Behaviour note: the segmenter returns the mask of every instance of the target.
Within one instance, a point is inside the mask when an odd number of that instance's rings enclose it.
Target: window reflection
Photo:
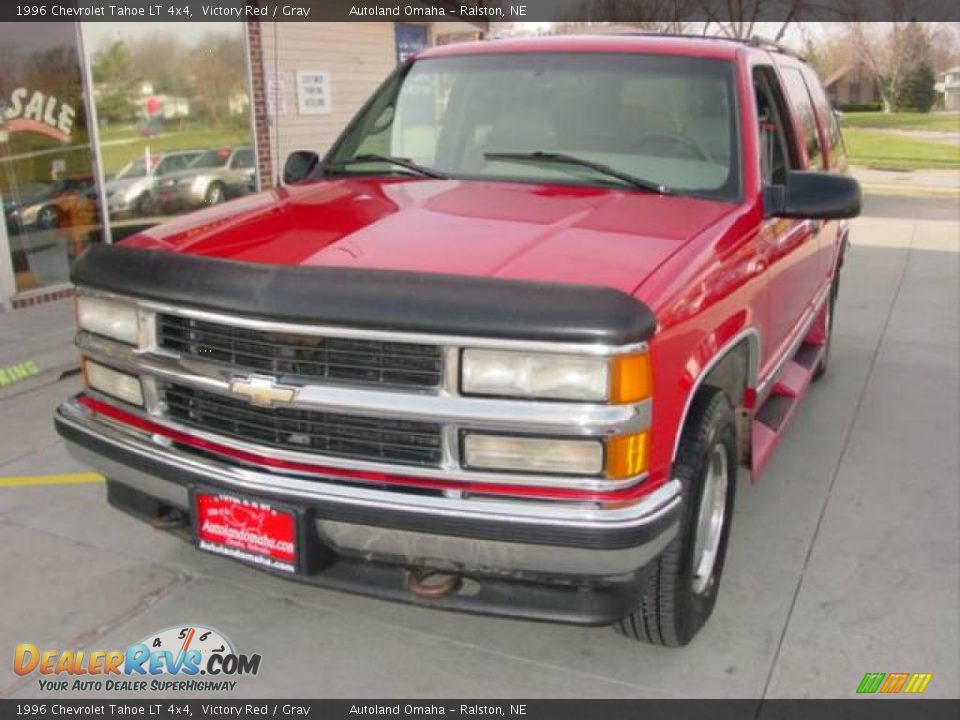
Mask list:
[[[84,107],[81,66],[74,23],[0,23],[0,190],[17,292],[24,292],[68,281],[70,263],[90,241],[99,241],[102,236],[94,180],[94,154],[91,149]]]
[[[197,210],[256,190],[257,183],[251,132],[243,23],[124,23],[120,29],[101,23],[83,23],[84,46],[89,57],[98,122],[109,224],[114,241],[162,221],[168,216]]]

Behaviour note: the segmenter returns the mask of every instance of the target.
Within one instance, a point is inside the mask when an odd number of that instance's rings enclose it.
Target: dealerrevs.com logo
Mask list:
[[[69,650],[41,649],[31,643],[17,644],[14,655],[14,671],[19,676],[38,675],[39,689],[43,691],[127,691],[142,692],[148,690],[169,692],[186,691],[231,691],[236,688],[238,676],[257,675],[261,662],[260,654],[239,654],[225,635],[214,629],[198,625],[185,625],[167,628],[152,634],[122,650]]]
[[[886,694],[920,694],[924,692],[933,677],[932,673],[866,673],[855,691],[859,694],[873,694],[877,693]]]

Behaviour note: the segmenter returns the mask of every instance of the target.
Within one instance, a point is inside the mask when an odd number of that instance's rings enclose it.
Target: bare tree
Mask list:
[[[906,75],[920,64],[930,62],[930,44],[927,27],[914,21],[882,23],[860,22],[849,23],[848,34],[854,51],[877,80],[885,113],[894,109],[896,95]]]
[[[244,76],[244,43],[242,35],[235,32],[218,30],[207,33],[192,52],[188,60],[191,71],[188,78],[192,91],[192,103],[198,106],[199,112],[204,121],[214,125],[222,125],[230,116],[230,98],[245,91]]]
[[[960,27],[955,23],[940,23],[928,23],[930,47],[930,61],[935,72],[941,73],[960,64]]]
[[[801,21],[814,21],[829,15],[831,0],[698,0],[702,14],[707,21],[704,25],[703,34],[719,34],[730,38],[743,39],[754,37],[759,22],[778,22],[778,28],[772,39],[779,42],[783,39],[791,25]]]
[[[808,38],[806,58],[822,78],[827,79],[839,70],[854,65],[856,54],[853,48],[854,44],[849,37],[849,32],[836,32],[826,37],[816,39]]]
[[[176,95],[186,95],[188,91],[185,77],[189,68],[185,67],[185,50],[177,37],[167,33],[159,32],[141,36],[130,48],[131,69],[138,79],[149,80],[155,88],[155,92]]]

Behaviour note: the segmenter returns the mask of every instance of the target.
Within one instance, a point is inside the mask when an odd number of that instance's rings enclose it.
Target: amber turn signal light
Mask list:
[[[636,476],[646,471],[649,434],[645,431],[639,433],[614,437],[608,440],[606,448],[606,478],[617,480]]]
[[[635,402],[649,398],[652,392],[652,375],[649,355],[645,353],[631,355],[627,355],[614,358],[611,365],[610,402],[615,404]]]

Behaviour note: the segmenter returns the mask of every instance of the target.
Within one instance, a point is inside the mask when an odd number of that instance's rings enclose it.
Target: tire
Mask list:
[[[834,326],[836,301],[839,290],[839,273],[837,273],[833,279],[829,293],[829,298],[826,304],[826,318],[825,341],[824,351],[811,377],[812,382],[819,381],[826,373],[828,368],[830,351],[832,344],[832,337]]]
[[[137,214],[144,217],[155,215],[157,212],[157,203],[150,192],[144,192],[136,201],[135,209]]]
[[[715,604],[727,549],[735,497],[737,472],[736,427],[734,408],[725,392],[707,387],[701,389],[694,401],[687,424],[683,429],[673,475],[682,485],[683,509],[678,534],[659,557],[640,571],[640,600],[637,609],[618,623],[618,630],[627,637],[650,644],[678,647],[688,644],[708,619]],[[717,510],[704,516],[704,522],[699,522],[701,509]]]
[[[210,185],[207,190],[205,196],[205,203],[208,205],[215,205],[224,202],[226,198],[225,189],[222,183],[216,182]]]
[[[36,218],[36,224],[39,229],[46,230],[57,228],[60,224],[61,220],[60,212],[58,208],[52,205],[48,205],[41,208],[38,212]]]

